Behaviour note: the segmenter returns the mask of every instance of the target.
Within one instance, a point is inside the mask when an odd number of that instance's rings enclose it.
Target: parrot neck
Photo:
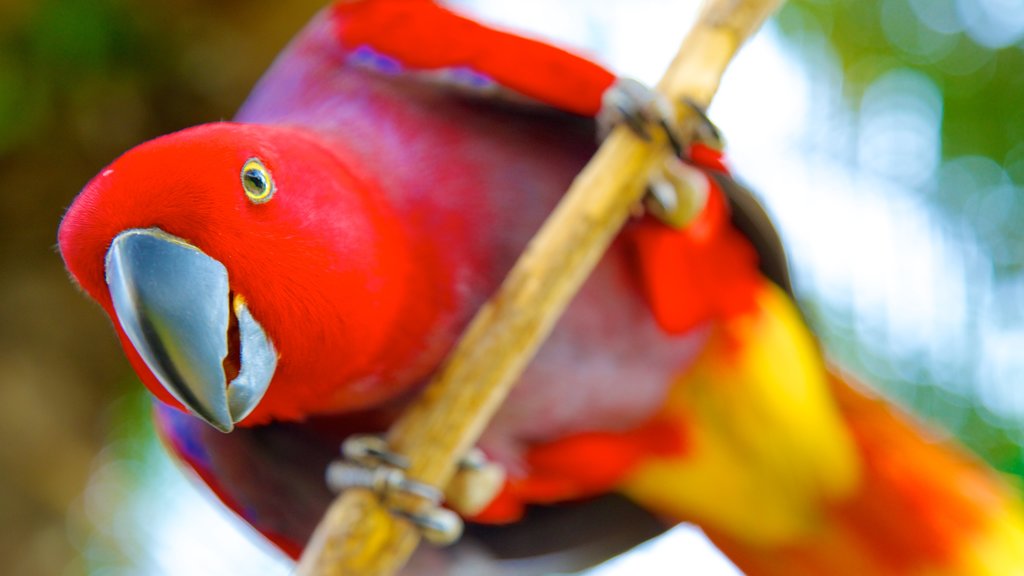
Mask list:
[[[236,268],[240,283],[258,277],[255,286],[238,285],[241,294],[251,294],[253,314],[259,314],[279,351],[278,371],[264,399],[245,423],[258,424],[274,420],[293,420],[316,414],[349,413],[396,399],[417,385],[440,361],[454,339],[458,323],[453,307],[451,269],[418,225],[414,207],[403,206],[385,193],[379,179],[367,172],[342,143],[315,131],[298,127],[263,126],[283,155],[293,160],[297,169],[288,175],[280,174],[275,199],[279,229],[289,231],[264,251],[278,271],[269,278],[265,270]],[[268,294],[262,302],[257,294]]]

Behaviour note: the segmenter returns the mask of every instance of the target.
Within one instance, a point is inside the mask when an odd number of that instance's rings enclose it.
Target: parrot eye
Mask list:
[[[260,204],[269,201],[275,192],[275,186],[270,173],[258,158],[251,158],[245,162],[240,175],[242,186],[248,199],[255,204]]]

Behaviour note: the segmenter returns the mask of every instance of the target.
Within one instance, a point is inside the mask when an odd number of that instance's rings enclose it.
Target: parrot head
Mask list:
[[[302,418],[310,413],[356,410],[398,393],[382,371],[410,301],[411,248],[395,215],[372,182],[362,177],[315,133],[293,128],[214,122],[149,141],[123,154],[87,184],[64,216],[58,234],[60,252],[73,279],[110,315],[130,362],[150,390],[164,402],[185,408],[225,433],[245,418],[246,424]]]

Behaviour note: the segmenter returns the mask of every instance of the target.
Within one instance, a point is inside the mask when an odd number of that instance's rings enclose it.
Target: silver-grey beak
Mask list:
[[[126,230],[114,239],[106,255],[106,279],[119,323],[144,362],[170,394],[196,415],[223,432],[228,432],[252,411],[265,393],[276,368],[277,352],[261,326],[251,315],[242,297],[236,294],[229,305],[230,292],[227,270],[223,265],[187,242],[156,228]],[[229,352],[229,313],[234,313],[238,328],[239,374],[228,384],[223,363]]]

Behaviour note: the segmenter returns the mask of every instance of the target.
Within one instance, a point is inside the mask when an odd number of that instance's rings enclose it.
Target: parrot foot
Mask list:
[[[445,500],[447,505],[464,516],[476,516],[492,503],[505,485],[506,475],[503,467],[486,459],[486,455],[479,448],[472,448],[462,459],[454,476],[445,490]]]
[[[408,478],[404,471],[409,466],[407,458],[390,450],[384,438],[371,435],[357,435],[347,438],[342,446],[343,459],[332,462],[326,471],[326,481],[330,489],[338,493],[351,488],[366,488],[377,494],[381,501],[392,513],[413,523],[427,541],[437,545],[447,545],[456,542],[461,536],[463,529],[462,520],[456,513],[440,506],[444,495],[440,490],[431,485]]]
[[[711,188],[707,175],[690,160],[690,152],[695,144],[717,150],[722,148],[721,134],[699,105],[689,100],[682,101],[692,112],[683,124],[677,122],[672,103],[655,90],[633,79],[620,78],[603,95],[602,108],[597,117],[599,135],[603,138],[617,125],[625,124],[637,135],[647,141],[653,140],[656,131],[661,131],[674,153],[655,166],[648,178],[648,192],[643,201],[643,212],[650,214],[672,228],[682,229],[701,213]]]
[[[342,445],[342,454],[345,459],[370,467],[383,464],[400,469],[408,469],[409,463],[407,458],[390,450],[386,440],[382,436],[366,434],[367,435],[354,435],[347,438]]]
[[[347,438],[342,446],[343,459],[332,462],[327,469],[326,480],[329,487],[337,493],[350,488],[366,488],[376,493],[393,514],[408,520],[417,526],[426,540],[436,545],[448,545],[458,540],[463,530],[463,524],[459,514],[441,506],[442,499],[451,508],[467,516],[476,515],[491,503],[504,486],[505,473],[503,468],[488,461],[482,451],[474,448],[462,459],[452,480],[443,493],[433,486],[407,478],[404,471],[410,466],[407,458],[390,450],[384,437],[371,435],[358,435]]]
[[[602,95],[602,106],[597,116],[598,136],[603,141],[617,125],[626,124],[637,136],[649,142],[655,137],[651,127],[656,127],[663,131],[677,155],[682,155],[683,150],[681,135],[676,131],[673,108],[669,100],[653,89],[632,78],[620,78]]]
[[[711,184],[707,175],[701,170],[675,156],[669,156],[656,165],[648,177],[648,189],[643,201],[644,211],[672,228],[679,229],[684,228],[701,213],[705,206],[711,189]]]
[[[685,99],[680,103],[691,111],[682,124],[678,122],[673,103],[656,90],[634,79],[620,78],[602,95],[602,106],[597,116],[598,134],[599,140],[603,140],[617,125],[626,124],[638,137],[651,142],[657,130],[663,133],[676,156],[684,159],[690,146],[700,144],[720,151],[723,147],[721,133],[710,120],[701,106],[689,99]]]

